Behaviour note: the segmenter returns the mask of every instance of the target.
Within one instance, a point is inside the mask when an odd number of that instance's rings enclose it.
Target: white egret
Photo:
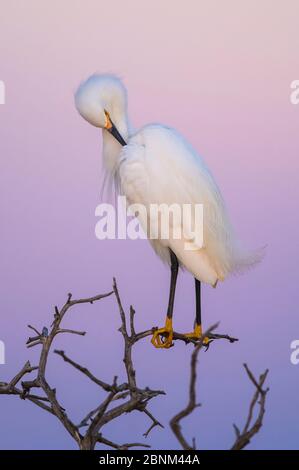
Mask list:
[[[229,274],[243,270],[259,261],[261,252],[249,253],[241,249],[232,229],[220,191],[211,174],[202,159],[177,131],[160,124],[149,124],[137,131],[130,128],[127,111],[127,95],[125,87],[119,79],[112,75],[93,75],[80,85],[75,95],[76,107],[81,116],[94,126],[103,129],[103,157],[106,170],[118,181],[120,190],[127,198],[130,204],[135,203],[143,204],[147,208],[152,204],[203,204],[204,215],[203,224],[203,245],[197,247],[193,237],[176,239],[171,236],[167,239],[158,238],[150,241],[158,256],[171,266],[171,277],[169,299],[165,325],[154,333],[152,343],[159,348],[168,348],[173,345],[173,330],[172,321],[176,283],[179,266],[185,267],[195,278],[196,312],[194,331],[185,335],[196,340],[202,336],[201,312],[201,281],[215,287],[218,281],[223,281]],[[185,241],[193,242],[193,250],[185,250]]]

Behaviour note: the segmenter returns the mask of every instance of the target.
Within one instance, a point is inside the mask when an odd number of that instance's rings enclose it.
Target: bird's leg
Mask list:
[[[195,285],[196,307],[196,316],[195,321],[194,330],[192,333],[188,333],[184,334],[185,337],[190,339],[199,340],[202,336],[201,312],[201,285],[200,281],[195,278]],[[205,337],[204,339],[203,337],[203,343],[204,345],[208,345],[210,341],[209,337]]]
[[[169,297],[168,307],[165,325],[164,328],[160,328],[155,331],[151,340],[152,344],[157,348],[170,348],[173,344],[173,330],[172,321],[174,302],[175,293],[177,277],[178,273],[179,265],[176,255],[170,249],[171,269],[171,277]]]

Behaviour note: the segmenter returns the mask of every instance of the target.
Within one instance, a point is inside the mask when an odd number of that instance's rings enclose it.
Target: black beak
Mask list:
[[[127,144],[119,132],[116,127],[110,119],[111,127],[105,129],[123,146],[127,145]]]

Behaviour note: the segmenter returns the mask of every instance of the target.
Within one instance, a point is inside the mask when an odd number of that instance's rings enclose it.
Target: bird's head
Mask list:
[[[92,125],[99,128],[105,129],[109,132],[118,140],[121,145],[125,145],[126,143],[114,123],[126,112],[127,103],[126,90],[121,81],[116,77],[112,75],[96,75],[96,73],[80,84],[78,89],[75,94],[75,105],[80,115]]]

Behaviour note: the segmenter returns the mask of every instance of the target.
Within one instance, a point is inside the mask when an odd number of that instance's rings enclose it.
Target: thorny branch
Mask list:
[[[41,345],[38,364],[32,367],[28,360],[21,370],[8,382],[0,382],[0,394],[7,395],[15,395],[24,400],[28,400],[56,417],[76,442],[81,450],[94,449],[98,443],[119,450],[123,450],[135,447],[151,447],[146,444],[136,442],[132,443],[118,444],[103,436],[102,431],[106,424],[127,413],[138,411],[150,418],[150,425],[143,435],[147,437],[154,428],[163,426],[148,409],[149,401],[165,392],[161,390],[152,390],[147,387],[143,389],[138,386],[132,356],[133,346],[139,341],[153,334],[157,327],[137,333],[134,326],[135,311],[131,305],[128,319],[121,301],[116,282],[114,278],[112,291],[102,295],[75,300],[68,294],[66,302],[60,309],[56,306],[54,310],[54,317],[50,328],[43,327],[41,331],[32,325],[27,325],[36,335],[29,338],[26,344],[30,348]],[[124,341],[124,355],[123,359],[126,376],[126,382],[118,384],[117,376],[110,385],[97,377],[88,369],[72,359],[62,350],[53,350],[65,362],[87,377],[94,384],[102,389],[107,394],[103,401],[85,415],[78,425],[74,423],[60,403],[55,388],[51,387],[46,378],[47,363],[54,339],[60,334],[73,334],[83,336],[85,332],[72,329],[61,328],[62,321],[71,308],[79,304],[92,304],[114,293],[117,302],[121,321],[121,325],[119,329]],[[235,425],[236,437],[233,449],[243,448],[258,431],[262,424],[266,392],[262,388],[267,372],[260,377],[260,381],[256,382],[246,365],[247,372],[256,389],[256,393],[252,401],[249,411],[249,415],[242,434]],[[171,426],[183,448],[188,449],[195,449],[195,442],[190,446],[182,435],[180,424],[180,420],[189,414],[197,407],[195,386],[196,382],[196,365],[198,354],[203,345],[201,341],[190,340],[180,333],[174,332],[174,340],[195,344],[191,359],[190,398],[187,407],[171,420]],[[212,333],[216,325],[204,334],[212,340],[225,339],[232,343],[239,340],[231,336]],[[253,412],[260,396],[261,410],[256,421],[252,424]],[[26,375],[35,374],[30,380],[23,380]],[[32,393],[32,389],[37,389],[41,392],[37,394]]]
[[[72,300],[72,295],[68,294],[67,300],[60,310],[57,305],[54,310],[54,318],[49,330],[45,327],[40,331],[32,325],[27,325],[36,335],[28,338],[27,347],[29,348],[41,345],[38,365],[32,367],[28,361],[17,375],[9,382],[0,382],[0,394],[15,395],[32,402],[58,418],[60,422],[77,443],[80,449],[94,449],[97,444],[102,444],[120,450],[135,447],[150,447],[146,444],[134,443],[116,444],[102,435],[102,429],[106,424],[124,414],[135,410],[143,413],[151,420],[151,424],[145,435],[149,433],[155,426],[163,427],[161,423],[155,418],[147,408],[149,401],[159,395],[165,394],[160,390],[142,389],[138,387],[132,359],[132,347],[136,342],[145,337],[144,333],[136,335],[134,327],[134,312],[132,306],[130,312],[130,333],[127,328],[126,315],[123,309],[115,279],[114,279],[112,291],[102,295],[76,300]],[[69,310],[77,304],[92,304],[114,293],[119,307],[121,322],[120,331],[124,340],[124,364],[127,378],[127,382],[118,384],[116,376],[111,384],[107,383],[96,377],[85,367],[68,357],[64,351],[58,350],[53,351],[67,363],[89,378],[91,382],[98,386],[107,393],[106,397],[96,408],[92,410],[76,425],[69,417],[59,401],[55,388],[51,387],[46,378],[47,363],[52,344],[57,335],[64,333],[84,336],[85,332],[72,329],[61,328],[62,321]],[[35,378],[25,381],[21,379],[36,371]],[[32,394],[31,390],[35,388],[41,391],[40,395]],[[81,432],[84,427],[85,433]]]
[[[199,352],[203,346],[203,343],[201,339],[195,347],[192,353],[191,358],[190,372],[189,395],[189,400],[187,406],[173,417],[170,422],[170,426],[172,430],[179,442],[183,449],[188,450],[195,450],[195,439],[191,445],[187,442],[182,432],[180,422],[181,420],[191,414],[194,410],[196,408],[200,406],[200,404],[196,402],[196,391],[197,365],[197,361]],[[216,324],[203,334],[203,337],[209,337],[218,325]]]
[[[236,434],[236,438],[231,450],[241,450],[249,444],[253,436],[257,434],[262,426],[265,412],[265,408],[266,396],[270,388],[263,389],[263,386],[268,374],[268,368],[264,373],[260,375],[258,382],[246,364],[243,365],[249,378],[255,388],[255,392],[251,401],[246,422],[242,431],[234,424],[233,426]],[[190,372],[189,395],[189,400],[187,406],[173,417],[170,422],[170,426],[181,446],[185,450],[195,450],[196,448],[195,438],[194,437],[191,444],[189,444],[183,434],[180,421],[191,414],[197,407],[201,406],[196,399],[197,362],[199,353],[202,348],[203,344],[201,340],[195,347],[191,357]],[[216,324],[209,329],[203,336],[211,336],[212,332],[218,325]],[[255,408],[258,408],[256,419],[254,420]]]

